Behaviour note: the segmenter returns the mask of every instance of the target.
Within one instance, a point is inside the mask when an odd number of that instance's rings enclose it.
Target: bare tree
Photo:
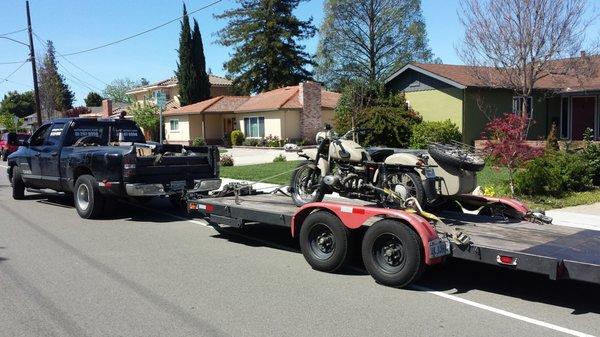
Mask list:
[[[352,78],[367,81],[379,80],[390,74],[392,70],[413,60],[426,61],[432,60],[432,53],[429,48],[420,6],[420,0],[326,0],[325,5],[325,18],[320,30],[320,38],[317,54],[317,75],[320,80],[325,82],[331,87],[339,86],[345,80]]]
[[[519,96],[530,97],[534,88],[538,87],[546,77],[551,77],[553,83],[562,83],[572,85],[572,78],[579,78],[581,83],[597,70],[588,57],[576,57],[584,48],[586,38],[585,33],[591,22],[597,18],[597,14],[586,18],[587,0],[461,0],[460,20],[465,30],[464,42],[457,50],[464,63],[475,66],[471,71],[483,86],[509,88]],[[527,111],[527,100],[522,99],[520,109],[523,114]],[[547,89],[562,89],[560,88],[543,88]]]

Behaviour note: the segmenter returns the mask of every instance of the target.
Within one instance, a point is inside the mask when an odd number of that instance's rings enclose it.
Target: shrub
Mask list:
[[[373,107],[365,110],[364,116],[358,120],[357,125],[370,129],[360,141],[365,145],[370,146],[376,146],[378,145],[392,147],[408,147],[412,131],[412,126],[422,121],[419,115],[413,112],[404,110],[403,108],[387,107]]]
[[[280,154],[274,158],[273,161],[274,162],[286,162],[287,160],[286,156],[282,154]]]
[[[281,145],[278,136],[274,136],[270,135],[264,139],[266,147],[280,147]]]
[[[511,195],[515,194],[515,173],[523,164],[539,155],[541,151],[526,144],[525,140],[528,121],[526,117],[518,116],[512,113],[506,113],[504,116],[496,118],[489,122],[486,126],[484,135],[482,135],[485,140],[484,147],[484,151],[493,164],[499,165],[507,168],[509,175],[509,184]]]
[[[542,195],[561,196],[568,192],[588,190],[592,182],[592,173],[583,154],[579,153],[573,153],[549,151],[529,162],[524,168],[515,174],[515,186],[517,193],[527,195]]]
[[[200,137],[198,137],[194,139],[192,143],[192,146],[199,147],[197,146],[202,146],[206,145],[206,143],[204,139]]]
[[[596,186],[600,186],[600,144],[591,143],[586,146],[587,147],[583,150],[582,154],[588,165],[591,172],[593,184]]]
[[[225,154],[220,156],[220,165],[223,166],[233,166],[234,164],[233,156]]]
[[[258,146],[260,144],[261,140],[256,138],[248,138],[244,140],[242,144],[245,146]]]
[[[410,141],[410,148],[425,149],[429,143],[435,142],[446,143],[450,143],[453,141],[462,141],[462,135],[457,125],[448,120],[442,121],[428,121],[413,125]]]
[[[231,144],[237,146],[241,145],[244,143],[245,137],[243,133],[239,130],[233,130],[230,135]]]

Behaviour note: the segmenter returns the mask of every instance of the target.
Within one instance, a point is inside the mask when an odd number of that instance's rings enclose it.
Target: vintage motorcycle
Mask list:
[[[361,199],[388,206],[398,202],[399,197],[404,200],[412,197],[422,204],[427,200],[434,198],[435,173],[432,166],[428,164],[428,155],[422,154],[394,153],[394,149],[383,149],[376,151],[371,154],[359,144],[351,139],[353,135],[359,136],[371,130],[360,128],[353,129],[340,137],[332,130],[330,126],[326,125],[325,131],[318,133],[316,137],[319,145],[316,150],[308,150],[298,153],[307,160],[299,164],[292,176],[290,190],[294,203],[299,206],[312,202],[321,201],[325,194],[336,192],[344,197]]]

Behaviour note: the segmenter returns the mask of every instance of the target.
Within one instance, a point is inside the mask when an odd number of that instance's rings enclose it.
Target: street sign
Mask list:
[[[160,109],[164,109],[166,105],[166,93],[162,92],[157,92],[156,95],[156,106],[160,108]]]

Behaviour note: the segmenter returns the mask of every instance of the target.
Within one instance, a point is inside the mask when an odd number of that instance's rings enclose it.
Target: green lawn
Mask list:
[[[299,161],[282,162],[230,167],[221,167],[221,177],[253,181],[258,181],[292,170],[298,165]],[[600,189],[583,192],[571,193],[560,198],[544,196],[530,197],[532,196],[518,196],[517,199],[523,201],[532,209],[546,209],[559,208],[592,203],[600,202]],[[478,185],[485,187],[493,187],[495,194],[499,196],[505,196],[509,195],[508,182],[508,172],[504,169],[495,169],[488,166],[478,174]],[[291,177],[291,171],[282,175],[265,180],[264,182],[272,183],[282,185],[288,185]]]
[[[221,177],[229,178],[252,181],[257,181],[265,179],[281,173],[293,170],[298,165],[299,161],[288,161],[282,162],[261,164],[240,166],[221,167]],[[289,185],[291,178],[291,172],[289,172],[279,176],[268,179],[263,182],[265,182],[283,185]]]

